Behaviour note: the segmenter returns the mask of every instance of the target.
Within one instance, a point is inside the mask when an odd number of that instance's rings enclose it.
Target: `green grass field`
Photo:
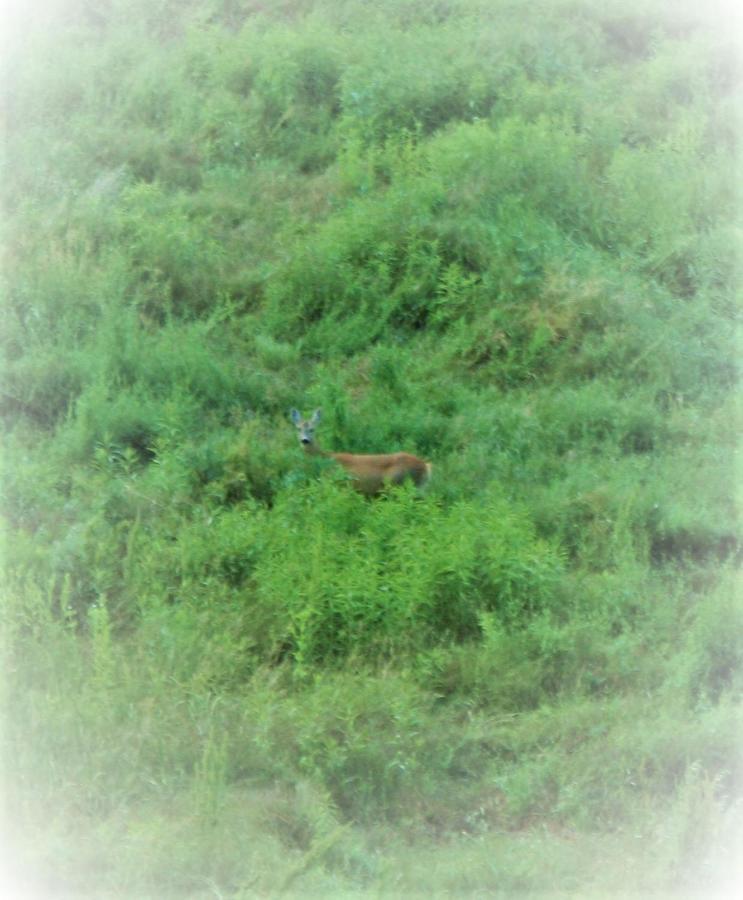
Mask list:
[[[657,0],[181,0],[50,0],[8,11],[4,49],[2,417],[2,760],[7,897],[57,898],[469,897],[688,898],[734,896],[743,879],[743,609],[739,510],[741,211],[741,17],[732,4]],[[352,490],[340,465],[303,455],[288,412],[323,410],[317,438],[327,450],[374,454],[406,450],[434,463],[426,490],[403,486],[371,500]]]

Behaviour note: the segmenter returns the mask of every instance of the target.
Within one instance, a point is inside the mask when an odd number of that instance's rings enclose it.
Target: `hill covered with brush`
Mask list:
[[[2,342],[4,775],[16,880],[56,896],[137,897],[396,896],[681,895],[730,885],[743,824],[741,541],[736,516],[740,255],[739,163],[741,61],[734,19],[691,3],[515,0],[189,0],[47,3],[10,21],[6,52]],[[434,463],[431,485],[370,500],[351,490],[339,466],[303,455],[288,414],[322,407],[318,439],[325,449],[369,454],[406,450]]]

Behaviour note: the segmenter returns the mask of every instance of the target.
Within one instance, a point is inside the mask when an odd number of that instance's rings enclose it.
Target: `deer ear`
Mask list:
[[[313,426],[318,424],[320,420],[321,416],[321,411],[318,407],[314,412],[311,419],[311,423]]]
[[[301,415],[297,409],[292,408],[290,412],[290,417],[292,422],[296,425],[301,421]]]

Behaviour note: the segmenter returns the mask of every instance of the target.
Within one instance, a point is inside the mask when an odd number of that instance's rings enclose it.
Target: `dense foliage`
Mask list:
[[[388,895],[464,896],[700,890],[729,884],[743,827],[743,603],[735,581],[742,556],[736,514],[739,217],[740,55],[729,10],[655,0],[374,0],[106,0],[40,4],[11,21],[6,51],[2,342],[4,779],[20,882],[65,895],[148,897]],[[371,501],[350,490],[339,467],[303,456],[287,413],[323,407],[319,441],[329,449],[376,453],[405,449],[434,462],[427,491],[404,487]]]

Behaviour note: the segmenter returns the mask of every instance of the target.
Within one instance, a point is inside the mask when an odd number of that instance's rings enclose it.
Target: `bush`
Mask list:
[[[551,603],[561,570],[560,558],[552,548],[536,540],[526,518],[493,496],[476,519],[465,504],[447,511],[429,502],[418,500],[412,491],[401,491],[373,506],[357,494],[340,491],[331,483],[281,495],[272,512],[265,548],[254,572],[258,617],[270,622],[270,630],[261,641],[277,653],[290,653],[300,670],[350,657],[378,661],[404,657],[432,644],[472,637],[479,633],[478,612],[492,609],[502,623],[514,627],[518,621]]]
[[[178,203],[167,197],[157,185],[140,183],[124,192],[120,217],[121,240],[127,247],[141,284],[148,289],[164,287],[166,291],[165,308],[145,307],[146,312],[161,319],[170,314],[186,318],[211,311],[220,301],[219,284],[223,269],[223,251],[219,244],[184,212]]]

